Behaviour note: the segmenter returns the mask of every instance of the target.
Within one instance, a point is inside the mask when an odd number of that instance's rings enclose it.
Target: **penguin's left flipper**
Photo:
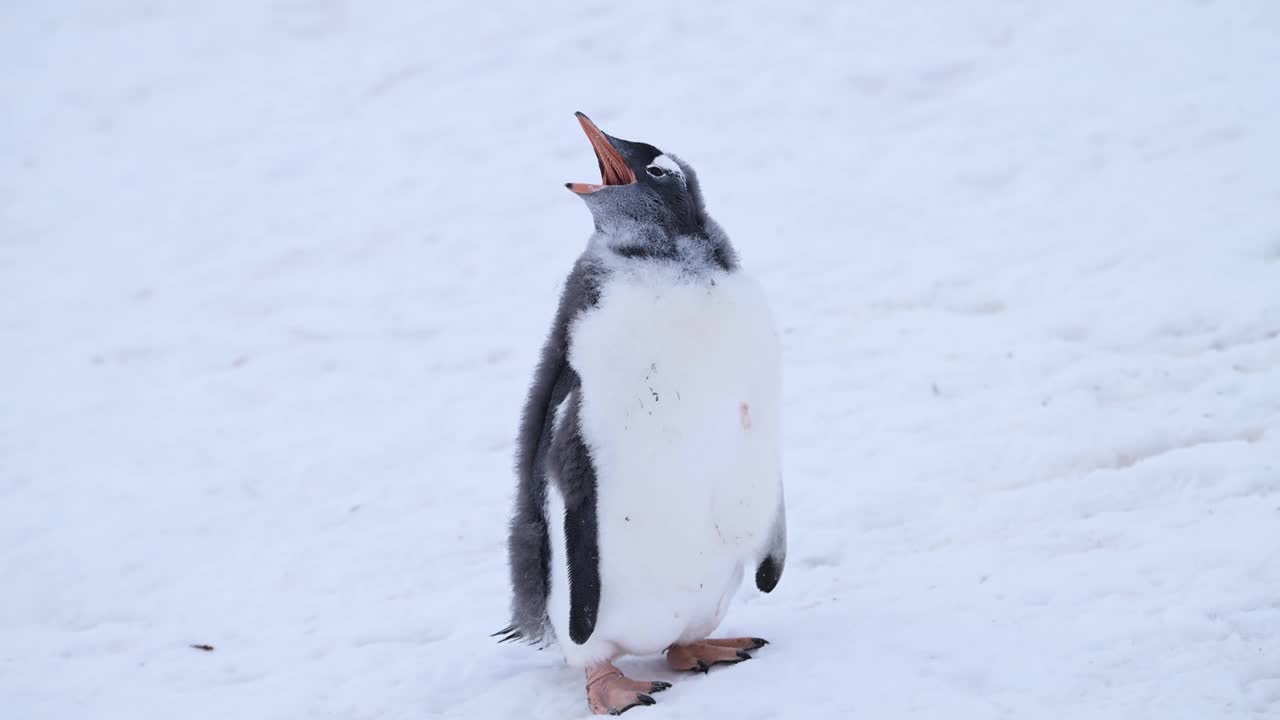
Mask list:
[[[787,547],[786,536],[786,525],[785,502],[780,496],[777,510],[763,559],[758,564],[755,575],[755,582],[757,587],[761,592],[768,593],[774,589],[780,580],[785,564]]]

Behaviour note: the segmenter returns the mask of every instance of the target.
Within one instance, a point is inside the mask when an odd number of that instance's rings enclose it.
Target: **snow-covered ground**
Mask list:
[[[654,657],[623,663],[638,676],[678,681],[638,718],[1280,718],[1280,5],[1275,2],[872,2],[803,4],[382,2],[10,2],[0,9],[0,717],[16,720],[100,718],[566,718],[586,714],[582,679],[551,650],[495,645],[487,635],[508,620],[504,547],[517,412],[564,274],[589,234],[589,214],[561,183],[597,179],[596,162],[571,112],[584,109],[607,131],[676,151],[699,168],[710,207],[769,290],[785,332],[789,567],[772,596],[745,587],[722,630],[772,639],[751,663],[678,680]]]

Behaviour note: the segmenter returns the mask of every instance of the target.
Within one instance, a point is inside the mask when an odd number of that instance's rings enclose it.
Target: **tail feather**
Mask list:
[[[502,636],[497,642],[501,644],[515,640],[520,640],[524,638],[524,634],[521,630],[517,629],[515,625],[510,625],[490,635],[490,637],[495,637]]]

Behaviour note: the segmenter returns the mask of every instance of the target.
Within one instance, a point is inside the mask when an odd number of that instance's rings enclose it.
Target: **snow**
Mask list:
[[[697,168],[709,206],[767,289],[784,332],[788,569],[772,595],[744,588],[720,630],[771,639],[751,663],[677,679],[654,657],[624,661],[632,675],[677,682],[634,718],[1271,718],[1280,716],[1280,115],[1280,8],[1274,2],[1000,3],[624,4],[343,3],[330,0],[72,3],[8,3],[0,31],[0,578],[0,693],[6,718],[567,718],[586,714],[582,678],[551,651],[496,645],[486,634],[506,624],[504,537],[518,409],[563,278],[591,229],[587,210],[561,184],[598,173],[572,111],[584,110],[607,132],[676,152]]]

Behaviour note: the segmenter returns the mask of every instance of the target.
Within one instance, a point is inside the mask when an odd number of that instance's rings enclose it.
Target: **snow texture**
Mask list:
[[[586,715],[582,678],[554,652],[491,643],[508,616],[504,536],[514,482],[510,461],[520,405],[564,275],[590,234],[589,214],[561,183],[597,180],[597,167],[572,111],[585,110],[607,132],[674,151],[698,169],[708,204],[770,296],[783,333],[785,454],[790,550],[783,582],[767,597],[745,586],[720,631],[772,639],[750,663],[678,679],[654,656],[621,664],[639,677],[677,681],[641,718],[1280,718],[1280,19],[1276,2],[1077,2],[547,3],[52,0],[5,3],[0,20],[0,571],[0,713],[7,719],[565,718]]]

